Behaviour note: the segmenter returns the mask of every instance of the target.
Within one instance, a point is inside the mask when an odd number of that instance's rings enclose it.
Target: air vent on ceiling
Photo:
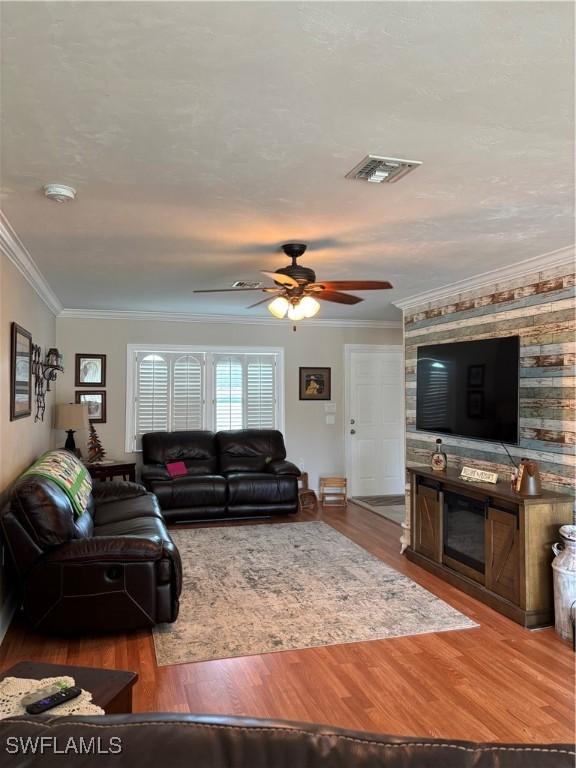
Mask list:
[[[262,287],[263,283],[259,281],[252,281],[238,280],[232,284],[232,288],[241,288],[256,289]]]
[[[394,158],[389,158],[372,155],[367,155],[359,164],[346,174],[346,178],[356,179],[373,183],[391,183],[396,182],[421,165],[421,161],[411,161]]]

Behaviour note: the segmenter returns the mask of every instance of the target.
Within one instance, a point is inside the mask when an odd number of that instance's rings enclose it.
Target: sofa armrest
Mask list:
[[[292,475],[298,477],[301,475],[301,471],[296,465],[289,461],[285,460],[276,460],[268,463],[266,467],[266,471],[276,475]]]
[[[104,560],[121,562],[152,561],[160,560],[164,556],[170,557],[171,553],[165,551],[164,542],[157,536],[103,536],[97,537],[72,540],[66,544],[50,551],[43,560],[44,563],[83,563],[100,561]]]
[[[138,483],[117,480],[115,481],[97,481],[93,483],[92,489],[92,493],[96,506],[108,503],[120,501],[124,499],[132,498],[148,494],[145,487]]]
[[[141,472],[142,481],[145,483],[153,481],[169,481],[173,479],[164,465],[144,465]]]

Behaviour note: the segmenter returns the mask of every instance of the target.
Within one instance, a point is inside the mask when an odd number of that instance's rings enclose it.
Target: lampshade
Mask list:
[[[284,318],[288,309],[290,305],[286,298],[279,296],[276,298],[267,305],[268,309],[272,315],[279,319]]]
[[[293,321],[302,320],[305,316],[302,306],[300,301],[299,303],[295,305],[291,304],[288,309],[288,318]]]
[[[316,315],[320,309],[320,303],[314,298],[310,296],[304,296],[300,302],[300,306],[302,309],[305,318],[310,318]]]
[[[80,404],[61,404],[56,406],[55,413],[54,428],[58,429],[68,430],[89,429],[88,406]]]

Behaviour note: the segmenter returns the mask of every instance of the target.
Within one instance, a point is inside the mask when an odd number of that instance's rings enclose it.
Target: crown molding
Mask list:
[[[57,318],[67,319],[116,320],[125,320],[177,322],[191,323],[261,325],[281,326],[282,321],[271,317],[252,317],[233,315],[216,315],[132,310],[111,310],[79,309],[63,308]],[[298,321],[298,325],[305,324],[307,328],[313,327],[339,327],[393,329],[403,329],[403,321],[349,320],[337,320],[313,318],[309,320]],[[287,324],[292,324],[291,321],[283,321]]]
[[[431,302],[454,297],[455,294],[459,294],[489,286],[502,281],[525,276],[528,272],[541,271],[563,265],[574,264],[575,246],[572,245],[523,260],[511,265],[484,272],[472,277],[404,298],[392,303],[403,311],[424,305]]]
[[[60,301],[36,265],[28,251],[11,226],[4,214],[0,210],[0,250],[11,262],[35,291],[54,315],[58,315],[62,311],[63,307]]]

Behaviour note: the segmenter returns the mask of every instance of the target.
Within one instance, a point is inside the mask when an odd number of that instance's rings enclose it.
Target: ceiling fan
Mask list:
[[[270,295],[265,298],[249,306],[248,309],[269,301],[268,310],[276,317],[282,320],[287,314],[289,319],[295,321],[312,317],[319,311],[320,305],[317,299],[341,304],[354,305],[364,300],[360,297],[343,292],[350,290],[374,290],[389,289],[393,287],[389,281],[362,280],[316,281],[316,276],[314,271],[297,263],[297,259],[306,251],[307,245],[303,243],[287,243],[281,246],[285,254],[292,259],[292,263],[273,272],[262,270],[262,273],[273,280],[277,286],[264,287],[197,290],[193,293],[232,292],[251,290],[259,290]],[[270,294],[276,296],[271,301]]]

